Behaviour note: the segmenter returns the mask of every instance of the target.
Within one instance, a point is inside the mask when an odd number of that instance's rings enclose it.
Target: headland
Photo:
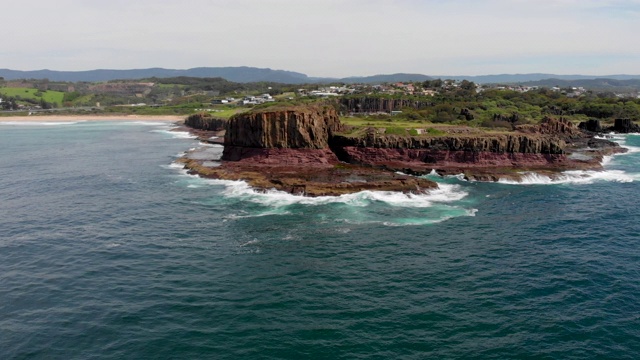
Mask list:
[[[465,179],[479,181],[518,180],[527,172],[543,173],[551,177],[567,170],[599,170],[604,156],[626,151],[615,143],[597,136],[598,132],[587,130],[587,124],[576,125],[564,119],[546,117],[540,123],[515,126],[511,131],[503,130],[497,131],[464,126],[445,126],[432,131],[414,129],[413,133],[397,134],[388,128],[348,126],[342,123],[334,106],[328,103],[269,107],[238,114],[228,119],[219,119],[202,114],[190,116],[185,122],[202,141],[215,143],[225,146],[222,154],[215,166],[210,166],[211,162],[187,156],[181,160],[189,171],[207,177],[230,180],[244,180],[257,189],[275,189],[308,196],[338,195],[366,190],[397,191],[408,193],[422,193],[438,187],[436,183],[420,176],[435,172],[441,175],[463,175]]]

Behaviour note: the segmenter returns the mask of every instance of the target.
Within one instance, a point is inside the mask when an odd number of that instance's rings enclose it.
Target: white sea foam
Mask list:
[[[609,166],[617,164],[615,160],[617,157],[630,155],[640,153],[640,147],[634,146],[627,144],[628,136],[640,136],[640,134],[633,133],[631,134],[617,134],[611,133],[613,134],[602,137],[595,136],[596,138],[609,140],[617,142],[620,146],[626,149],[627,151],[623,153],[619,153],[612,155],[608,156],[604,156],[601,164],[604,166]],[[634,175],[631,176],[635,179],[638,178]]]
[[[199,142],[199,146],[204,147],[222,148],[225,146],[218,144],[213,144],[209,143]]]
[[[171,164],[167,165],[161,165],[161,167],[169,169],[176,169],[183,170],[185,165],[179,162],[172,162]]]
[[[208,179],[202,180],[211,185],[224,186],[223,195],[273,207],[279,207],[297,204],[306,205],[322,205],[336,203],[341,203],[353,206],[363,207],[376,202],[383,202],[389,205],[397,207],[422,208],[431,207],[435,203],[447,203],[460,200],[469,195],[459,185],[439,184],[439,188],[432,190],[427,194],[406,194],[398,192],[374,191],[366,191],[338,196],[307,197],[276,190],[258,191],[252,188],[244,181],[235,181]]]
[[[150,131],[164,134],[169,135],[174,138],[181,139],[196,139],[197,137],[188,132],[184,131],[174,131],[170,129],[169,130],[165,129],[156,129]]]
[[[238,219],[251,218],[268,216],[275,215],[288,215],[292,213],[289,211],[282,211],[277,209],[273,209],[271,210],[270,210],[253,214],[230,214],[223,217],[226,219],[233,219],[231,220]]]
[[[259,243],[260,242],[259,240],[254,238],[254,239],[248,241],[239,245],[241,247],[243,247],[251,245],[255,245]]]
[[[223,221],[257,217],[289,215],[295,211],[288,206],[304,205],[309,206],[319,206],[331,204],[342,204],[352,207],[355,214],[362,219],[332,219],[357,224],[376,224],[390,226],[415,226],[441,222],[451,218],[463,216],[474,216],[477,209],[465,209],[452,204],[468,196],[467,192],[463,190],[461,185],[449,184],[439,184],[439,188],[431,190],[428,194],[406,194],[398,192],[366,191],[339,196],[306,197],[272,189],[267,191],[259,191],[252,188],[244,181],[237,181],[210,179],[203,178],[188,173],[181,163],[175,162],[164,167],[178,172],[189,180],[180,182],[184,187],[196,189],[211,186],[218,187],[222,196],[230,200],[256,204],[260,207],[248,212],[237,212],[224,216]],[[369,207],[377,204],[388,208],[404,208],[408,211],[414,212],[414,217],[404,218],[398,213],[401,217],[382,220],[374,213],[370,213]]]
[[[591,184],[600,181],[619,182],[623,183],[637,181],[640,175],[631,175],[619,170],[594,171],[590,170],[573,170],[571,171],[566,171],[552,177],[532,172],[523,172],[521,180],[519,181],[504,179],[499,180],[499,183],[514,185],[539,185],[562,184]]]
[[[452,175],[446,175],[444,176],[437,173],[435,169],[432,169],[430,173],[422,177],[436,177],[441,178],[450,179],[454,178],[460,181],[468,181],[463,173]]]
[[[640,152],[640,147],[632,146],[627,144],[627,137],[630,136],[636,136],[640,135],[640,134],[627,134],[629,135],[621,136],[616,136],[612,139],[615,141],[622,147],[626,148],[628,151],[625,153],[615,154],[618,155],[626,155]]]
[[[164,126],[175,127],[171,125],[169,125],[165,122],[161,122],[145,121],[136,121],[132,123],[135,124],[147,126]]]

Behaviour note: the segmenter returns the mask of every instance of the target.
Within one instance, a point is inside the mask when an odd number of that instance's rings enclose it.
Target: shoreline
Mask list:
[[[276,189],[296,195],[315,196],[334,196],[366,190],[391,191],[409,193],[427,193],[438,184],[423,176],[435,172],[441,176],[462,174],[464,179],[470,181],[530,183],[531,172],[546,183],[565,180],[568,171],[603,171],[603,157],[628,150],[616,143],[602,139],[594,139],[594,134],[586,132],[564,119],[545,118],[540,124],[520,126],[507,133],[478,132],[463,135],[453,133],[436,136],[388,135],[378,129],[368,128],[353,135],[339,133],[343,128],[334,109],[323,107],[299,106],[282,109],[261,109],[232,118],[225,125],[224,149],[217,165],[211,167],[200,157],[191,157],[188,153],[181,160],[188,172],[209,178],[247,182],[251,187],[261,191]],[[212,130],[189,130],[203,142],[209,142]],[[195,124],[203,129],[220,127],[212,117]]]
[[[184,115],[31,115],[29,116],[4,116],[0,117],[0,123],[18,123],[22,122],[26,123],[35,122],[47,123],[52,122],[76,122],[83,121],[87,122],[106,121],[156,121],[177,122],[182,121],[187,117]]]

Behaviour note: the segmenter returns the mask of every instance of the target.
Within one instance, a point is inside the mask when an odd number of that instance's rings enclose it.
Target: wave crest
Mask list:
[[[502,179],[498,181],[499,183],[513,185],[541,185],[564,184],[591,184],[600,181],[618,182],[625,183],[632,182],[639,179],[639,174],[631,175],[619,170],[594,171],[592,170],[573,170],[563,172],[553,176],[544,175],[533,172],[523,172],[520,180],[518,181],[507,179]]]

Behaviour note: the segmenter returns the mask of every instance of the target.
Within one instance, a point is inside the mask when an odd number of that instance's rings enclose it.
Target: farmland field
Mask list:
[[[30,99],[38,101],[42,99],[48,103],[52,103],[61,104],[64,96],[63,92],[47,90],[48,91],[41,91],[37,89],[31,88],[17,88],[1,87],[0,92],[3,96],[14,97],[18,97],[22,99]]]

